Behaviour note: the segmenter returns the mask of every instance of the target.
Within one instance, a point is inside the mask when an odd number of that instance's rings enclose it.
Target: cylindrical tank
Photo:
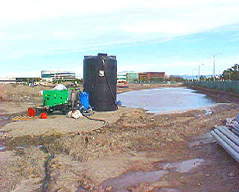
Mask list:
[[[84,91],[86,91],[89,95],[89,102],[92,108],[97,111],[112,111],[116,110],[117,106],[116,105],[116,96],[117,74],[117,63],[116,56],[107,56],[107,54],[103,54],[100,53],[96,56],[86,56],[84,57],[83,68],[83,83]]]

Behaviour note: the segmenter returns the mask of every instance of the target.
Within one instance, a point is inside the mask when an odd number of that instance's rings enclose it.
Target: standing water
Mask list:
[[[7,124],[10,118],[11,117],[3,116],[5,115],[0,115],[0,130],[1,128],[2,127]],[[6,147],[3,145],[3,141],[2,136],[5,132],[4,131],[0,131],[0,152],[5,151]]]
[[[135,91],[118,94],[118,100],[120,100],[123,106],[134,108],[142,108],[146,110],[150,113],[160,114],[175,111],[179,111],[186,110],[195,109],[212,105],[214,102],[206,97],[204,94],[196,93],[196,91],[182,87],[177,88],[165,88],[151,89]]]

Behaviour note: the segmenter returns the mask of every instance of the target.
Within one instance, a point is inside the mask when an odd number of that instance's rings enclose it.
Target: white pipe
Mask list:
[[[239,146],[239,137],[234,134],[226,127],[218,127],[217,129],[219,130],[224,134],[231,140],[236,144]]]
[[[213,135],[218,142],[231,156],[239,163],[239,154],[233,149],[225,142],[224,141],[224,140],[219,137],[214,131],[214,130],[211,131],[212,137]]]
[[[237,136],[239,137],[239,130],[234,129],[230,130]]]
[[[229,145],[232,147],[230,148],[233,148],[239,155],[239,146],[237,145],[233,142],[221,132],[217,129],[214,129],[214,131],[220,138],[221,136],[221,139]]]
[[[239,127],[233,126],[232,124],[232,128],[233,128],[239,131]]]

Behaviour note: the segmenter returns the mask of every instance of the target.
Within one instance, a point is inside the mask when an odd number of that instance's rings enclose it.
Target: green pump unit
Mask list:
[[[51,107],[59,105],[66,104],[68,103],[68,90],[43,90],[42,105],[45,106]]]

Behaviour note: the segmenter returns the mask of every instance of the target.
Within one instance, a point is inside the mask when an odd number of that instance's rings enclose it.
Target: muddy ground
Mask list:
[[[0,104],[1,121],[0,160],[0,176],[1,182],[0,191],[112,191],[220,191],[239,191],[239,170],[238,163],[217,144],[208,132],[216,126],[223,125],[226,118],[234,117],[239,111],[239,100],[236,95],[208,90],[199,90],[220,103],[211,107],[210,111],[204,109],[188,111],[184,113],[178,113],[158,115],[148,114],[144,110],[121,107],[116,112],[96,113],[91,118],[104,119],[106,123],[83,118],[75,120],[56,113],[46,119],[32,119],[31,121],[11,122],[10,118],[17,114],[26,112],[27,106],[39,104],[40,98],[38,89],[32,92],[31,88],[26,88],[23,95],[29,97],[29,101],[10,100],[4,99]],[[155,88],[161,85],[138,85],[118,89],[118,92],[148,88]],[[14,96],[18,93],[14,89]],[[8,95],[12,95],[9,90]]]

